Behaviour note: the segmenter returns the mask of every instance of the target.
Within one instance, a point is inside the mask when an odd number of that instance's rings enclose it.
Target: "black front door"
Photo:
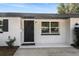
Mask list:
[[[24,42],[34,42],[34,21],[26,21],[25,19],[24,24]]]

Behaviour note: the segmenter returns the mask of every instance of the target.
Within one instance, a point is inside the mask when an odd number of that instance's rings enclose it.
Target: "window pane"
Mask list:
[[[4,28],[2,27],[4,26],[0,26],[0,29]]]
[[[51,28],[51,33],[59,33],[59,28]]]
[[[49,22],[42,22],[42,27],[49,27]]]
[[[8,32],[8,19],[3,19],[3,30],[4,32]]]
[[[0,32],[1,32],[3,27],[1,25],[0,28]]]
[[[0,29],[0,33],[2,31],[1,27]]]
[[[58,27],[58,22],[51,22],[51,27]]]
[[[49,33],[49,28],[42,28],[42,33]]]
[[[0,21],[0,25],[2,25],[2,21]]]

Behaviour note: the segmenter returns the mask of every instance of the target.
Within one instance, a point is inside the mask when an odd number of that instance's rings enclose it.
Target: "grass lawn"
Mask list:
[[[0,56],[13,56],[16,51],[18,47],[11,47],[13,48],[5,47],[0,47]]]

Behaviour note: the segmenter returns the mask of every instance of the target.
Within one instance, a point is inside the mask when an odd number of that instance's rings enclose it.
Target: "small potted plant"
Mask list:
[[[10,47],[11,48],[15,46],[13,44],[16,40],[15,36],[12,40],[10,36],[8,36],[8,40],[10,40],[5,43],[9,46],[7,47]]]

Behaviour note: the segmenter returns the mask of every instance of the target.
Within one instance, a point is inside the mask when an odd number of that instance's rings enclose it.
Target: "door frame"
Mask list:
[[[35,39],[34,40],[34,42],[24,42],[24,21],[33,21],[34,22],[34,19],[24,19],[22,22],[22,28],[23,26],[22,31],[22,44],[27,43],[35,43]],[[34,39],[35,37],[35,36],[34,34]],[[36,24],[34,24],[34,25],[35,25]]]

